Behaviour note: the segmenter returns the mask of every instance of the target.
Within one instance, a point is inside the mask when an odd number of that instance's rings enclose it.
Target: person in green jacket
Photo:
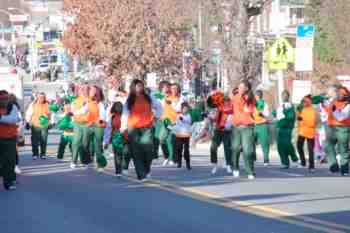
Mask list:
[[[72,145],[74,134],[74,126],[72,120],[72,116],[70,104],[67,101],[64,106],[64,115],[62,119],[58,121],[57,127],[61,130],[63,130],[63,132],[60,139],[57,156],[58,159],[63,159],[66,147],[68,144],[71,154],[72,152]]]
[[[294,106],[289,102],[290,94],[286,90],[282,92],[282,99],[283,103],[279,107],[276,112],[277,124],[277,148],[281,161],[283,169],[288,169],[290,166],[290,159],[297,164],[298,158],[294,147],[292,143],[292,136],[293,130],[295,126],[295,122],[296,116]]]

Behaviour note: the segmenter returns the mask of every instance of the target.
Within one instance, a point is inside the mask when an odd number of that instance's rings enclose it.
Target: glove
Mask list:
[[[53,128],[53,125],[51,124],[49,124],[48,127],[49,130]]]
[[[104,146],[104,150],[107,150],[109,145],[110,144],[104,144],[103,148]]]
[[[171,105],[172,102],[169,100],[164,101],[167,103],[165,104]]]
[[[74,115],[71,111],[70,113],[69,111],[68,116],[73,117]]]
[[[29,123],[27,122],[26,121],[25,128],[27,130],[29,130],[31,128]]]
[[[298,116],[297,119],[298,121],[302,121],[304,119],[302,117]]]
[[[179,117],[180,121],[183,121],[183,117],[181,116]]]
[[[266,117],[262,114],[264,113],[259,112],[259,116],[262,117]]]
[[[201,114],[202,119],[203,118],[207,118],[208,117],[208,113],[205,112]]]

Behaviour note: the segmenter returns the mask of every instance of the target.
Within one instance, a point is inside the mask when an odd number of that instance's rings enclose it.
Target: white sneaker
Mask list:
[[[146,179],[151,179],[152,175],[151,177],[151,173],[149,173],[146,175]]]
[[[127,176],[128,176],[129,172],[128,174],[128,170],[122,170],[122,175]]]
[[[229,165],[227,165],[226,169],[227,173],[231,174],[232,172],[231,166]]]
[[[239,178],[240,174],[241,173],[237,170],[234,170],[233,173],[233,177],[235,178]]]
[[[264,163],[264,167],[268,167],[269,165],[269,163]]]
[[[169,164],[170,166],[174,166],[176,164],[172,161],[170,161]]]
[[[114,158],[114,154],[112,153],[110,153],[109,156],[109,158]]]
[[[16,165],[15,168],[15,173],[17,174],[21,174],[21,168],[20,170],[19,166]]]
[[[214,165],[214,166],[211,172],[212,174],[216,174],[217,172],[217,165]]]
[[[162,165],[162,166],[166,166],[168,164],[169,160],[167,158],[166,161],[165,159]]]
[[[253,175],[248,175],[248,179],[250,180],[254,180],[255,178],[255,176]]]
[[[116,174],[117,179],[118,178],[122,177],[122,175],[120,174]]]
[[[70,167],[71,169],[75,169],[76,168],[76,164],[72,163],[71,162]]]
[[[140,181],[143,183],[149,181],[147,180],[149,179],[145,178]]]
[[[102,168],[98,168],[97,171],[98,172],[100,173],[104,171],[104,169]]]

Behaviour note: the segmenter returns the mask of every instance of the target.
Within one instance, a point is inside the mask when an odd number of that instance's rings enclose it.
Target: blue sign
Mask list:
[[[14,33],[15,32],[15,28],[0,28],[0,33]]]
[[[315,25],[298,25],[297,30],[297,37],[302,38],[310,38],[314,37],[315,32],[316,30]]]

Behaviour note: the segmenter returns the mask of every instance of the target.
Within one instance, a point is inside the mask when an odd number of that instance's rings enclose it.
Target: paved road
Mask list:
[[[154,181],[142,185],[134,180],[135,175],[132,171],[129,178],[118,179],[113,174],[113,168],[109,167],[104,173],[98,173],[93,169],[85,169],[70,170],[69,160],[60,162],[52,157],[44,161],[31,161],[30,156],[30,147],[24,147],[21,152],[21,165],[24,173],[19,177],[18,191],[6,192],[0,189],[0,205],[7,213],[0,216],[1,233],[52,233],[81,233],[101,233],[176,232],[182,233],[201,232],[283,233],[350,232],[348,221],[350,214],[349,190],[348,179],[329,175],[325,168],[320,167],[315,175],[310,175],[301,169],[292,169],[288,171],[281,171],[276,164],[269,168],[258,166],[257,170],[258,178],[254,181],[249,181],[245,178],[234,180],[222,170],[215,175],[210,175],[209,157],[201,150],[193,151],[193,171],[180,170],[170,167],[164,168],[160,166],[161,161],[156,161],[152,175]],[[50,135],[49,153],[54,156],[59,136],[57,131]]]

